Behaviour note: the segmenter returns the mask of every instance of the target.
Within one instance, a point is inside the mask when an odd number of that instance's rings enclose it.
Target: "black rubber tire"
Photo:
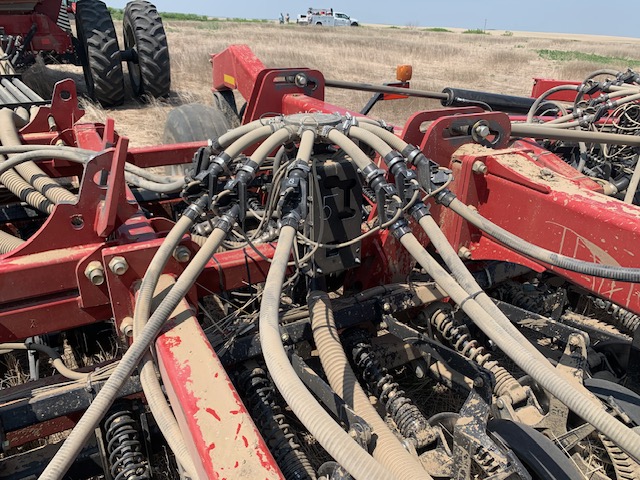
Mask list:
[[[241,120],[238,113],[236,101],[232,90],[222,90],[213,92],[213,105],[225,115],[231,128],[235,128],[240,126]]]
[[[127,62],[130,80],[134,95],[139,96],[146,95],[158,98],[167,96],[170,92],[171,78],[169,50],[165,30],[160,16],[155,6],[146,0],[135,0],[127,3],[124,12],[123,25],[125,50],[133,49],[135,53],[135,59]]]
[[[608,403],[610,398],[614,399],[618,407],[623,410],[628,417],[637,425],[640,426],[640,395],[624,386],[615,383],[607,380],[595,378],[585,378],[584,385],[589,391],[595,395],[605,403]]]
[[[229,122],[223,112],[214,107],[201,104],[187,104],[178,107],[171,111],[167,118],[163,135],[163,143],[168,144],[200,141],[212,139],[216,140],[220,136],[227,132],[230,128]]]
[[[548,438],[536,430],[523,424],[507,420],[494,420],[488,422],[487,429],[496,440],[502,443],[513,451],[533,476],[537,480],[575,480],[583,477],[573,462]]]
[[[104,106],[111,106],[123,104],[125,95],[124,80],[119,45],[111,16],[104,2],[95,0],[79,0],[76,4],[76,12],[75,17],[79,48],[78,54],[82,64],[88,96]]]

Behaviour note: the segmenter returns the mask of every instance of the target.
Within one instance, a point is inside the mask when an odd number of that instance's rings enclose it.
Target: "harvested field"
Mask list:
[[[638,53],[639,39],[588,36],[539,34],[516,32],[490,32],[486,34],[464,34],[460,31],[436,32],[425,29],[370,26],[355,28],[326,28],[262,23],[218,21],[199,22],[165,21],[172,62],[172,96],[166,100],[152,100],[148,105],[128,96],[125,106],[106,110],[91,102],[82,100],[89,120],[102,121],[108,116],[116,119],[116,128],[136,146],[160,143],[165,118],[172,108],[183,103],[198,102],[211,104],[211,69],[208,56],[238,42],[248,44],[267,67],[287,67],[304,66],[322,71],[326,78],[374,83],[394,81],[396,64],[409,63],[413,65],[413,88],[441,91],[446,85],[518,95],[529,95],[534,77],[580,79],[590,72],[603,67],[619,69],[640,65]],[[85,91],[81,69],[64,65],[51,66],[37,65],[26,74],[27,80],[46,95],[55,81],[71,76],[77,83],[80,91]],[[436,107],[438,102],[420,99],[387,102],[374,108],[373,115],[391,122],[402,123],[409,112]],[[326,97],[329,102],[359,110],[370,94],[328,88]]]

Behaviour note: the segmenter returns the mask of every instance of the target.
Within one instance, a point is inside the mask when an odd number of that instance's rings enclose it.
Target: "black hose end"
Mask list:
[[[430,215],[430,207],[421,201],[417,202],[411,207],[410,212],[414,219],[419,222],[423,217]]]
[[[194,221],[198,218],[204,213],[204,209],[208,206],[209,200],[209,196],[205,194],[200,197],[193,203],[187,207],[182,214],[191,220]]]
[[[435,198],[436,202],[443,205],[447,207],[449,207],[452,202],[456,199],[456,195],[451,192],[450,190],[446,189],[437,194]]]
[[[391,225],[389,229],[393,236],[398,240],[407,234],[411,233],[411,230],[407,221],[403,217]]]
[[[228,234],[235,224],[240,214],[240,208],[237,204],[233,204],[227,212],[219,217],[214,228],[222,230]]]
[[[300,214],[297,210],[292,210],[282,217],[281,222],[280,220],[281,227],[289,226],[295,228],[296,230],[299,228],[302,218]]]

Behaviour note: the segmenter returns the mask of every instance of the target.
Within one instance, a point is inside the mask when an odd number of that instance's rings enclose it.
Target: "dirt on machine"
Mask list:
[[[132,0],[124,8],[123,29],[124,44],[121,50],[110,12],[105,3],[97,0],[82,0],[70,3],[65,0],[49,0],[23,1],[1,0],[0,5],[0,37],[2,80],[0,91],[0,105],[28,107],[41,104],[44,100],[22,82],[20,74],[40,58],[46,63],[66,63],[82,67],[88,96],[104,106],[114,106],[122,104],[125,99],[125,86],[123,62],[127,64],[132,92],[135,97],[163,97],[169,95],[171,82],[169,50],[162,21],[154,5],[144,0]]]
[[[599,70],[577,81],[536,79],[529,97],[448,87],[436,92],[411,88],[411,66],[403,65],[386,86],[330,79],[313,66],[269,68],[245,45],[232,45],[211,56],[213,103],[181,105],[168,115],[163,145],[133,148],[109,118],[104,124],[85,121],[72,79],[55,85],[50,102],[24,113],[20,108],[0,109],[0,479],[282,479],[631,480],[640,478],[640,113],[640,75],[633,71]],[[439,108],[408,112],[400,125],[374,116],[379,102],[413,97],[440,100]],[[147,88],[137,17],[155,18],[136,0],[124,20],[126,48],[137,48],[140,88]],[[334,88],[372,92],[371,98],[359,111],[326,102],[325,93]],[[78,2],[75,20],[95,18]]]

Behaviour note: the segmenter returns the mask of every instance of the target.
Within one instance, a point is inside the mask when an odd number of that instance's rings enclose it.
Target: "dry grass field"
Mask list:
[[[326,78],[374,83],[394,80],[395,66],[401,63],[413,64],[413,88],[441,91],[446,85],[519,95],[529,95],[533,77],[580,79],[593,70],[604,67],[618,69],[640,65],[639,47],[640,39],[500,32],[485,34],[463,34],[460,30],[447,32],[431,31],[427,29],[372,26],[353,28],[326,28],[246,22],[199,22],[165,21],[171,55],[172,81],[172,94],[170,98],[145,104],[131,98],[122,107],[106,110],[84,99],[88,120],[103,121],[107,116],[115,118],[117,131],[130,138],[133,145],[138,146],[160,143],[165,119],[171,109],[182,103],[199,102],[211,104],[211,68],[208,56],[238,42],[248,44],[267,67],[306,67],[320,69]],[[53,81],[70,76],[76,80],[80,91],[85,91],[81,69],[67,66],[50,66],[36,65],[25,77],[43,93],[50,92]],[[436,107],[438,102],[418,99],[388,102],[374,108],[373,115],[401,125],[409,112]],[[326,97],[329,102],[358,110],[364,105],[370,94],[328,88]],[[546,55],[539,51],[553,51]]]

